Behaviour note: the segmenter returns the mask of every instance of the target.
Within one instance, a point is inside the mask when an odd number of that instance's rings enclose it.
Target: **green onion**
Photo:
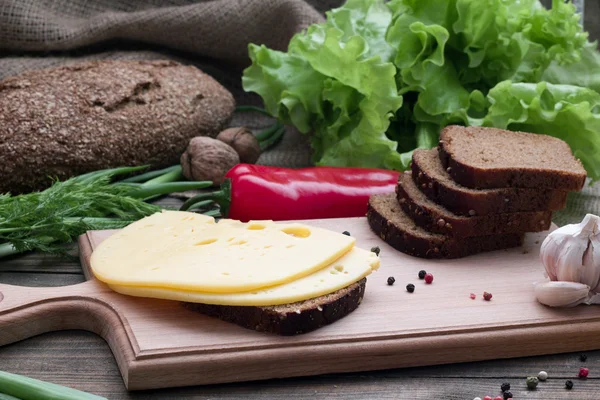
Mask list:
[[[151,171],[138,175],[128,178],[124,179],[118,182],[129,183],[143,183],[149,180],[168,173],[178,168],[182,168],[178,165],[175,165],[170,167],[159,170]]]
[[[203,189],[212,186],[212,182],[208,181],[200,181],[198,182],[172,182],[155,184],[147,186],[143,185],[138,189],[131,191],[128,195],[134,198],[148,200],[159,195],[162,195],[177,192],[181,192],[189,190]]]
[[[21,400],[107,400],[106,398],[94,395],[74,389],[38,380],[23,376],[0,371],[0,389],[5,395],[14,396]]]
[[[182,180],[184,177],[182,172],[182,168],[179,164],[171,167],[162,171],[166,171],[165,173],[146,181],[143,185],[145,186],[153,184],[173,182]]]

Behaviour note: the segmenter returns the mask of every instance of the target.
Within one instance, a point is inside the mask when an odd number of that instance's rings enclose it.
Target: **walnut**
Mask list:
[[[235,127],[226,129],[219,133],[216,138],[217,139],[231,146],[238,154],[241,162],[244,163],[255,164],[261,153],[260,145],[254,134],[246,127]]]
[[[187,179],[197,181],[212,181],[214,185],[218,185],[222,184],[225,178],[225,174],[236,165],[240,163],[240,159],[237,152],[233,148],[222,141],[207,137],[196,137],[191,139],[185,151],[182,155],[180,159],[183,174]]]

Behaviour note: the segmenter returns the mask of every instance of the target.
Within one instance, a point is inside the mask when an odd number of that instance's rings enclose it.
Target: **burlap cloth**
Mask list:
[[[261,105],[260,97],[242,92],[240,78],[242,69],[248,65],[247,48],[248,43],[266,44],[270,48],[285,50],[291,36],[312,23],[323,20],[323,11],[342,4],[343,0],[75,0],[0,0],[0,79],[26,70],[92,59],[149,59],[168,58],[197,66],[217,79],[235,95],[238,104]],[[285,136],[277,147],[261,156],[260,164],[299,167],[310,165],[310,149],[305,137],[289,126]],[[576,194],[570,194],[567,209],[556,214],[555,222],[559,224],[578,221],[588,212],[599,214],[600,186],[596,185]],[[255,130],[268,126],[272,121],[254,114],[236,114],[231,126],[245,125]]]

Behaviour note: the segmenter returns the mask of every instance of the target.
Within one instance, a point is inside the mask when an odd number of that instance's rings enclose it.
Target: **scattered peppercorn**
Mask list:
[[[426,273],[424,278],[425,282],[425,283],[430,284],[432,283],[434,278],[432,274],[430,273]]]
[[[587,355],[583,354],[582,353],[579,357],[580,361],[583,362],[587,361]]]
[[[483,295],[484,300],[489,301],[492,299],[492,294],[488,292],[484,292]]]
[[[346,231],[344,231],[343,234],[347,236],[351,236],[350,232]]]
[[[395,282],[395,278],[393,277],[388,277],[387,282],[389,286],[390,284],[390,286],[394,284]]]
[[[406,290],[410,293],[413,293],[415,289],[415,286],[413,284],[409,284],[406,286]]]
[[[507,400],[513,397],[512,393],[509,391],[505,391],[503,394],[503,400]]]
[[[565,388],[569,390],[571,390],[573,387],[573,382],[571,380],[567,380],[565,383]]]
[[[529,390],[534,390],[537,388],[539,381],[537,377],[527,377],[526,382],[526,384]]]
[[[578,376],[580,378],[587,378],[589,373],[589,369],[584,367],[580,368]]]
[[[479,397],[476,397],[472,400],[483,400]]]
[[[501,386],[501,391],[504,392],[510,390],[510,387],[511,389],[510,383],[502,383]]]
[[[380,248],[376,246],[371,248],[371,252],[375,253],[378,257],[380,253]]]
[[[419,271],[418,275],[419,279],[424,279],[426,274],[428,273],[424,270],[420,270],[422,271]]]
[[[501,396],[498,396],[494,397],[494,400],[503,400],[503,397]]]
[[[470,293],[470,296],[469,297],[474,300],[476,298],[476,294],[474,293]]]
[[[485,395],[484,400],[493,400],[491,396],[486,396]]]
[[[541,381],[546,381],[548,377],[548,373],[545,371],[540,371],[538,374],[538,379]]]

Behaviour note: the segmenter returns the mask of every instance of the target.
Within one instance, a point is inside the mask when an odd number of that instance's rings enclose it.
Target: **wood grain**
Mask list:
[[[123,374],[123,379],[130,389],[138,389],[277,378],[338,372],[359,371],[492,359],[598,348],[600,341],[600,314],[598,308],[582,306],[572,310],[554,310],[539,305],[533,297],[532,282],[543,277],[536,250],[544,234],[530,234],[523,248],[478,255],[459,260],[431,261],[405,256],[390,248],[369,231],[365,219],[306,221],[312,225],[317,225],[340,231],[348,230],[355,236],[360,247],[381,246],[382,269],[369,277],[365,299],[359,309],[339,322],[309,334],[290,338],[262,334],[188,311],[175,302],[120,296],[95,280],[64,288],[35,288],[23,293],[22,289],[4,285],[0,289],[5,298],[0,304],[0,345],[47,331],[59,329],[85,329],[98,334],[108,341]],[[110,233],[94,231],[81,241],[81,254],[85,272],[91,249]],[[420,269],[426,269],[436,275],[433,285],[426,285],[415,276]],[[469,292],[481,293],[485,290],[495,294],[492,302],[468,299]],[[407,282],[414,282],[418,289],[411,295],[403,288]],[[394,287],[386,284],[388,275],[395,275],[397,283]]]
[[[309,377],[132,392],[128,392],[123,385],[117,366],[106,343],[96,335],[80,331],[66,331],[47,334],[5,347],[0,347],[0,369],[6,370],[69,386],[115,400],[226,399],[234,400],[301,399],[311,398],[360,400],[383,399],[419,399],[469,400],[478,395],[483,398],[483,394],[498,395],[501,382],[510,382],[516,399],[545,400],[597,400],[600,396],[600,382],[595,371],[600,371],[600,351],[588,352],[588,360],[584,365],[580,362],[576,353],[416,368],[411,368],[369,372],[324,375]],[[536,391],[526,391],[524,378],[541,370],[546,370],[550,375],[549,381],[540,385]],[[592,378],[582,381],[572,378],[581,364],[590,368]],[[575,387],[571,392],[562,389],[565,379],[573,379]]]

